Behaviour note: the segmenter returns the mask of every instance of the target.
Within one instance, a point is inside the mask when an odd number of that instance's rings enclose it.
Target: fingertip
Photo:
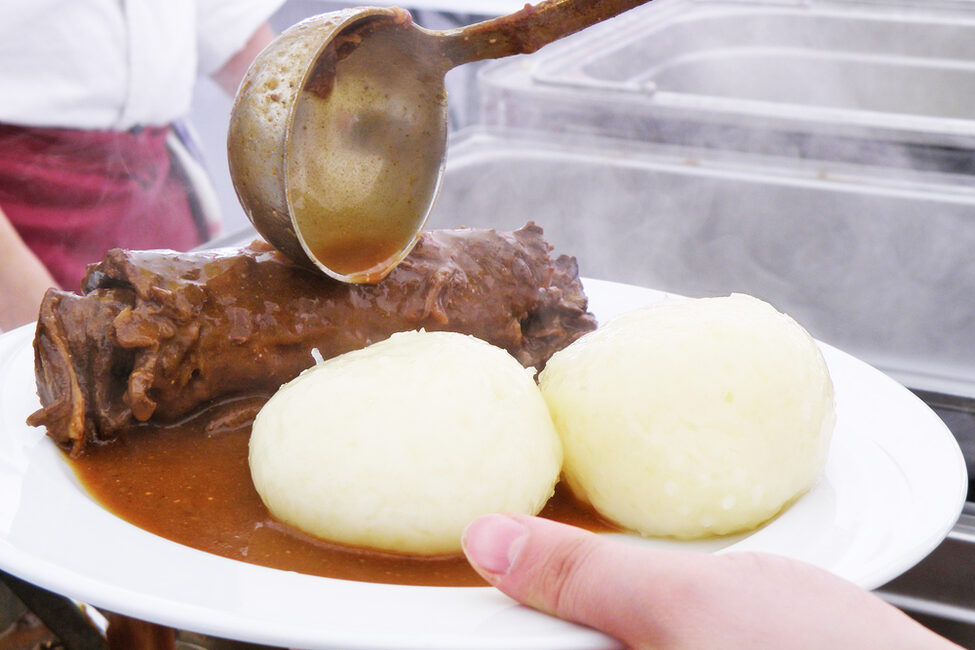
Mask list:
[[[482,517],[472,522],[463,534],[462,545],[471,564],[488,583],[520,602],[545,612],[588,625],[606,615],[599,599],[615,591],[612,557],[602,551],[606,542],[591,532],[537,516],[496,514]]]
[[[464,552],[473,567],[492,584],[496,584],[509,570],[523,548],[528,535],[528,527],[511,516],[500,514],[489,514],[476,519],[467,526],[462,535],[461,541]]]

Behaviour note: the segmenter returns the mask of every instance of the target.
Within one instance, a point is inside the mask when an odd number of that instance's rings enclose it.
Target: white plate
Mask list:
[[[32,327],[25,327],[0,336],[0,568],[39,585],[99,607],[186,630],[273,645],[309,648],[591,648],[616,646],[607,636],[522,608],[491,588],[441,588],[378,585],[320,578],[255,566],[205,553],[154,536],[106,512],[83,491],[57,449],[40,430],[27,427],[23,421],[38,405],[33,382]],[[825,344],[823,349],[835,383],[838,418],[828,463],[818,484],[777,519],[752,534],[698,544],[631,539],[634,543],[717,552],[733,549],[765,550],[812,562],[869,589],[879,586],[915,564],[935,547],[955,523],[968,489],[964,460],[953,437],[938,417],[910,392],[875,369]],[[632,286],[586,280],[591,306],[602,322],[615,314],[664,297],[660,293]]]

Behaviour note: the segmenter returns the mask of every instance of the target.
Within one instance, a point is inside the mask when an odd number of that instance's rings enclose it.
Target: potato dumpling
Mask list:
[[[647,535],[688,539],[743,531],[760,525],[813,485],[824,466],[835,418],[832,383],[823,356],[811,336],[792,319],[755,297],[736,294],[726,297],[697,299],[671,298],[621,316],[555,354],[540,377],[540,386],[564,445],[564,478],[574,494],[623,527]]]
[[[275,517],[315,536],[338,543],[400,553],[426,555],[459,553],[462,529],[474,518],[489,512],[538,513],[553,493],[562,461],[561,445],[532,373],[503,350],[472,337],[450,332],[401,332],[380,343],[321,362],[281,388],[262,409],[254,422],[249,451],[250,468],[257,491]]]

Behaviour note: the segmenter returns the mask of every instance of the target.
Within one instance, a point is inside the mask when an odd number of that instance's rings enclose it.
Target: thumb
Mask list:
[[[471,564],[491,584],[518,601],[550,614],[601,630],[635,648],[754,648],[777,647],[802,648],[957,648],[869,592],[811,565],[769,554],[740,552],[715,555],[685,551],[660,551],[618,542],[550,520],[521,515],[493,515],[474,520],[465,531],[461,542]]]
[[[633,569],[640,565],[629,545],[615,543],[587,531],[538,517],[492,514],[477,519],[465,530],[462,540],[464,551],[475,570],[492,585],[513,598],[534,608],[568,620],[601,630],[632,645],[663,644],[666,635],[662,629],[647,629],[646,607],[654,607],[666,619],[672,599],[652,582],[634,580]]]

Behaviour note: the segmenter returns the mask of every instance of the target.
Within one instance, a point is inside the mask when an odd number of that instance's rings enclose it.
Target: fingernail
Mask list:
[[[517,557],[526,540],[528,532],[526,527],[514,519],[505,515],[493,514],[478,518],[467,526],[462,536],[462,546],[470,562],[488,573],[502,575],[506,573]]]

